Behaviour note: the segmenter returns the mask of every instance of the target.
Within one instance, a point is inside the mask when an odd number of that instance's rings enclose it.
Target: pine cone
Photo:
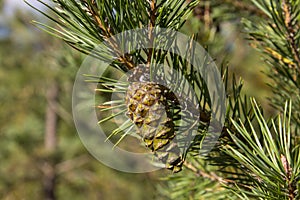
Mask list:
[[[167,166],[165,167],[175,172],[181,171],[183,160],[181,156],[180,150],[176,142],[175,138],[174,124],[168,104],[169,96],[174,96],[171,91],[164,86],[154,81],[150,81],[149,67],[138,65],[128,79],[130,83],[126,95],[125,100],[127,107],[127,115],[134,123],[138,128],[138,133],[142,138],[146,146],[153,151],[155,156]]]

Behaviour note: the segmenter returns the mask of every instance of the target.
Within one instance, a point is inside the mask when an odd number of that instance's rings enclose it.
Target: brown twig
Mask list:
[[[196,174],[196,176],[200,176],[204,178],[210,179],[211,181],[215,181],[219,183],[227,185],[230,184],[236,184],[248,189],[252,189],[251,188],[250,186],[235,182],[235,181],[229,179],[225,179],[219,176],[215,173],[214,172],[210,172],[208,173],[200,170],[193,165],[193,164],[186,161],[184,162],[184,166]]]
[[[297,30],[300,28],[295,26],[297,26],[297,22],[293,27],[291,16],[292,15],[291,11],[291,7],[290,3],[283,0],[282,5],[283,12],[285,19],[285,25],[288,31],[286,36],[292,50],[293,55],[298,67],[297,69],[299,74],[300,74],[300,55],[299,48],[296,44],[295,33],[296,35],[296,30]]]
[[[147,66],[149,67],[150,65],[153,52],[153,47],[152,49],[154,37],[153,34],[153,28],[155,27],[156,13],[156,0],[151,0],[150,3],[150,12],[149,14],[150,18],[150,22],[148,28],[149,26],[149,36],[148,34],[150,45],[148,45],[152,48],[149,48],[149,51],[147,57]]]
[[[288,186],[289,196],[288,195],[289,200],[294,200],[296,195],[296,192],[297,188],[296,188],[294,183],[293,182],[292,180],[291,182],[292,169],[285,155],[281,154],[280,158],[281,160],[281,162],[284,168],[285,173],[285,177],[284,177],[287,182],[288,182]]]

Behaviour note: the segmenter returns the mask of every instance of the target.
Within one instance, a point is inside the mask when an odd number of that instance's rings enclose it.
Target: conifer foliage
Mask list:
[[[129,120],[122,125],[125,129],[116,128],[111,135],[121,134],[121,139],[128,135],[134,130],[143,142],[166,167],[176,173],[164,178],[166,183],[157,187],[159,196],[166,199],[299,199],[300,153],[299,149],[300,97],[300,0],[258,0],[234,2],[229,0],[222,3],[217,0],[210,1],[160,0],[53,0],[55,8],[41,1],[51,12],[41,12],[56,23],[58,27],[53,27],[37,22],[35,24],[46,31],[60,38],[76,49],[86,54],[93,53],[93,56],[104,61],[110,60],[101,50],[93,51],[100,43],[119,33],[133,29],[147,27],[151,30],[158,27],[180,31],[190,13],[196,15],[206,26],[211,31],[221,24],[224,19],[232,19],[235,15],[228,12],[232,9],[237,16],[243,16],[243,24],[252,47],[260,51],[270,69],[266,74],[273,80],[269,84],[273,92],[270,103],[281,112],[277,117],[266,118],[263,113],[263,109],[254,98],[248,98],[242,89],[243,81],[236,81],[235,76],[224,67],[220,68],[227,96],[227,104],[225,124],[220,137],[213,150],[205,156],[199,156],[199,150],[208,131],[212,111],[211,98],[202,77],[194,75],[189,64],[177,56],[151,48],[138,50],[123,55],[114,40],[108,40],[105,47],[114,53],[116,59],[110,66],[123,72],[133,71],[129,77],[127,83],[122,86],[115,80],[108,77],[97,80],[103,87],[102,92],[123,92],[125,96],[124,101],[115,106],[125,108],[118,114],[127,115]],[[198,103],[196,107],[201,113],[196,135],[183,153],[178,150],[180,141],[175,140],[177,120],[188,114],[193,115],[193,107],[178,108],[178,103],[172,92],[150,78],[152,63],[165,63],[166,61],[186,78],[198,95]],[[210,8],[219,11],[217,15],[209,16]],[[155,35],[150,31],[149,38],[150,43],[155,39]],[[115,116],[109,116],[99,122],[108,121]],[[103,110],[113,109],[102,106]],[[180,96],[183,100],[187,93]],[[209,10],[207,5],[211,5]]]

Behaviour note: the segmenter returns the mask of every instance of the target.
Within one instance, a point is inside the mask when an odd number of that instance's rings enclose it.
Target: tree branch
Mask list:
[[[150,18],[150,22],[148,27],[149,31],[149,36],[148,34],[150,45],[148,46],[152,47],[153,45],[154,38],[153,33],[153,28],[155,27],[156,15],[156,0],[151,0],[150,3],[150,12],[149,14]],[[153,52],[153,48],[149,48],[149,51],[147,57],[147,65],[149,68],[149,64],[150,65]]]
[[[104,35],[104,39],[107,39],[107,41],[111,46],[112,47],[119,58],[117,59],[122,63],[123,63],[128,67],[126,68],[131,69],[135,67],[135,65],[129,57],[128,59],[128,56],[122,54],[119,48],[117,47],[119,46],[112,36],[114,35],[111,31],[109,27],[105,26],[102,22],[97,12],[93,6],[88,6],[88,11],[92,16],[100,29],[103,31]],[[92,5],[93,3],[96,7],[97,6],[95,1],[92,1]],[[87,4],[87,0],[83,0],[86,2]]]
[[[285,0],[283,0],[282,7],[284,16],[285,24],[286,27],[288,32],[287,33],[287,40],[289,43],[292,50],[293,55],[298,67],[296,70],[298,70],[299,75],[300,73],[300,59],[299,46],[296,45],[296,38],[295,40],[296,30],[300,29],[297,27],[297,23],[296,22],[294,26],[292,23],[292,22],[291,4]]]
[[[232,180],[223,178],[217,175],[216,173],[212,172],[207,173],[207,172],[202,171],[193,165],[193,164],[186,161],[184,162],[184,166],[196,174],[196,176],[200,176],[204,178],[210,179],[212,181],[218,182],[218,183],[227,185],[230,184],[236,184],[248,189],[251,189],[251,187],[243,184],[238,183]]]

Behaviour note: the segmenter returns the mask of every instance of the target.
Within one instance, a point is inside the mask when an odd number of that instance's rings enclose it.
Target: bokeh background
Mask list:
[[[85,56],[73,50],[61,41],[36,28],[30,21],[34,20],[52,24],[46,18],[36,12],[21,0],[0,0],[0,199],[71,199],[75,200],[86,199],[123,200],[158,199],[156,192],[157,185],[164,184],[160,179],[170,172],[162,170],[156,172],[141,174],[130,174],[116,171],[107,167],[96,160],[86,151],[79,138],[74,127],[71,111],[71,99],[73,83],[77,70]],[[226,18],[215,26],[214,22],[201,18],[201,11],[191,16],[182,30],[186,34],[198,33],[198,41],[206,48],[219,66],[224,65],[228,66],[231,71],[235,73],[237,78],[242,77],[245,83],[244,91],[247,95],[256,97],[267,110],[267,116],[275,113],[268,105],[267,97],[271,97],[271,92],[265,83],[269,81],[264,73],[265,67],[260,55],[249,45],[242,31],[243,29],[240,22],[242,14],[237,12],[234,16]],[[29,1],[36,6],[40,7],[36,0]],[[213,19],[214,11],[207,19]],[[129,138],[128,143],[132,142]]]

